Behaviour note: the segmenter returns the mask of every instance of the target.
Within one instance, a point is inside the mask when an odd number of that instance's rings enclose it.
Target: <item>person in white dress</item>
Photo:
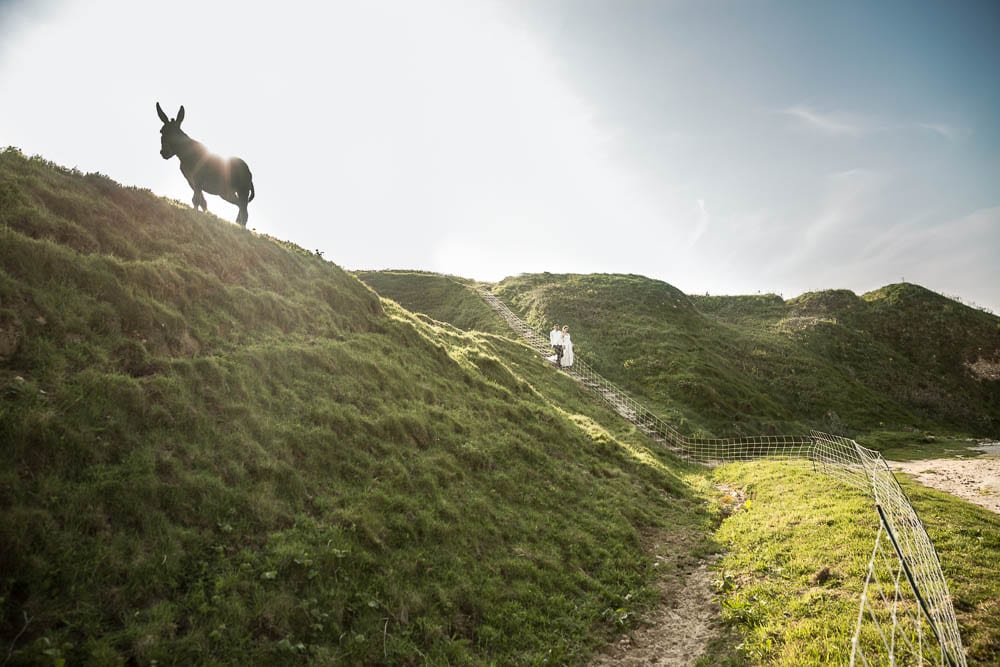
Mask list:
[[[568,326],[564,325],[562,329],[562,354],[560,362],[560,366],[564,368],[572,367],[574,358],[573,344],[568,330]]]

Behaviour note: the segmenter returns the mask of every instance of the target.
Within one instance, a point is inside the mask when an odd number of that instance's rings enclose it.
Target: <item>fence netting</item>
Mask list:
[[[756,459],[804,459],[812,461],[814,469],[871,496],[878,519],[878,528],[862,592],[856,628],[851,641],[851,665],[941,665],[966,667],[966,660],[951,599],[934,545],[901,487],[880,453],[861,446],[854,440],[818,432],[803,435],[726,438],[701,438],[687,436],[604,378],[577,356],[572,367],[564,370],[607,402],[615,411],[661,445],[680,457],[709,466]],[[484,288],[475,289],[529,347],[546,357],[552,354],[550,342],[517,316],[500,299]]]

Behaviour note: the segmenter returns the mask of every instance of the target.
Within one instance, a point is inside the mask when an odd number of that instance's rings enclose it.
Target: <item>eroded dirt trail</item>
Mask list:
[[[715,554],[699,559],[690,556],[690,546],[666,536],[649,538],[647,547],[664,573],[657,584],[662,604],[642,618],[638,628],[622,636],[591,661],[592,667],[625,666],[691,666],[704,654],[711,643],[722,636],[724,631],[720,607],[713,585],[715,574],[714,564],[722,555]],[[744,490],[718,484],[723,516],[727,517],[743,508],[747,498]]]
[[[595,667],[615,666],[691,666],[704,651],[710,641],[719,635],[721,626],[718,606],[712,594],[712,572],[709,561],[700,561],[686,576],[683,585],[676,587],[664,582],[665,603],[646,618],[640,628],[621,638],[590,663]]]

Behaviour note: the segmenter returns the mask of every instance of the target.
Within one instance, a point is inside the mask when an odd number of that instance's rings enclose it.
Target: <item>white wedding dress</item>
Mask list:
[[[561,363],[561,367],[571,367],[574,361],[573,344],[569,335],[565,333],[563,343],[563,353]]]

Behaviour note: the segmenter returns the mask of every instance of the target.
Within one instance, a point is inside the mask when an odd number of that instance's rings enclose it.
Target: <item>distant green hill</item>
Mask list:
[[[435,320],[448,323],[465,331],[473,330],[507,335],[510,331],[508,327],[482,299],[470,297],[469,286],[475,285],[473,281],[452,276],[412,271],[356,271],[355,275],[381,295],[392,299],[409,310],[427,315]]]
[[[651,585],[655,570],[643,536],[673,541],[677,564],[706,551],[717,513],[679,477],[680,464],[648,454],[644,437],[519,343],[417,318],[318,256],[96,175],[67,170],[9,149],[0,154],[0,453],[0,645],[5,664],[528,664],[580,662],[655,598]]]
[[[849,378],[888,397],[911,416],[913,425],[944,429],[955,429],[978,435],[998,436],[1000,424],[1000,319],[913,284],[894,284],[860,296],[844,290],[810,293],[791,299],[780,308],[751,315],[730,315],[725,308],[717,308],[713,297],[693,297],[698,307],[722,320],[762,332],[785,333],[787,338],[821,359],[829,361]],[[858,424],[859,428],[877,428],[874,420]]]
[[[504,279],[493,290],[539,331],[548,331],[554,323],[570,325],[578,353],[605,377],[619,384],[689,432],[719,435],[783,433],[813,428],[849,435],[891,430],[929,430],[995,437],[1000,434],[1000,319],[914,285],[891,285],[860,297],[846,290],[809,293],[786,301],[775,295],[737,296],[688,296],[666,283],[634,275],[575,275],[535,274]],[[392,283],[371,273],[366,280],[389,297],[404,296],[408,308],[448,322],[450,314],[473,305],[455,305],[461,295],[455,294],[448,309],[421,297],[433,275],[394,273]],[[464,298],[472,304],[479,299],[467,289]]]
[[[847,291],[813,292],[785,302],[778,297],[689,297],[665,283],[636,276],[534,276],[510,278],[497,285],[496,292],[527,314],[529,321],[542,326],[554,319],[575,325],[577,344],[599,372],[699,428],[716,434],[785,432],[798,426],[851,434],[879,429],[930,428],[993,436],[1000,434],[1000,384],[975,369],[1000,362],[1000,318],[968,307],[913,285],[892,285],[860,298]]]

